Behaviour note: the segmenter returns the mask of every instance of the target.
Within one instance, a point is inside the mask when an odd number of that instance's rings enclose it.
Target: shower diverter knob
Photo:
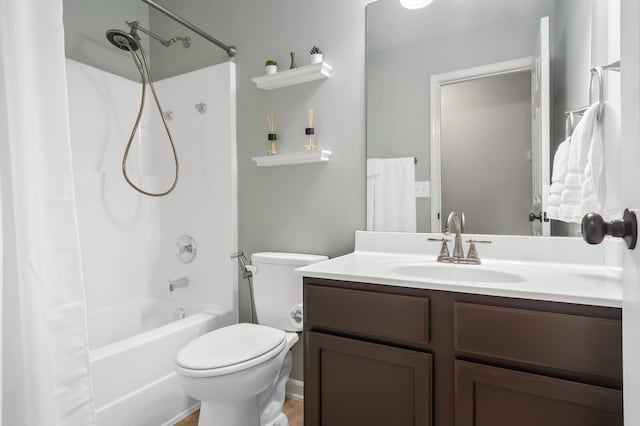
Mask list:
[[[187,235],[182,235],[178,240],[176,244],[176,255],[181,262],[185,263],[189,263],[193,261],[196,256],[197,251],[197,247],[195,241],[191,236]]]

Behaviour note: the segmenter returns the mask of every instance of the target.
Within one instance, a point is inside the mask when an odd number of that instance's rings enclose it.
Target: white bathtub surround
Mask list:
[[[3,126],[0,130],[2,169],[10,167],[11,175],[3,174],[4,246],[16,247],[3,260],[3,318],[10,321],[3,325],[3,387],[2,391],[3,425],[92,425],[96,423],[89,366],[89,355],[86,329],[84,293],[74,190],[65,75],[62,1],[42,2],[34,0],[8,0],[0,2],[0,82],[4,89],[0,100]]]
[[[168,196],[157,199],[140,195],[127,185],[120,170],[123,152],[139,106],[141,84],[67,59],[73,165],[76,177],[79,228],[86,285],[92,372],[96,397],[98,424],[104,426],[124,424],[157,425],[177,420],[197,406],[198,402],[186,396],[177,381],[173,364],[178,349],[199,335],[219,327],[237,322],[237,266],[228,254],[237,251],[237,221],[235,113],[235,64],[225,63],[156,82],[155,86],[163,108],[174,115],[168,123],[175,141],[180,167],[180,177],[176,189]],[[174,170],[173,160],[160,117],[154,105],[148,105],[128,163],[130,174],[145,189],[156,191],[169,186]],[[182,263],[176,254],[176,242],[187,233],[197,241],[197,256],[191,263]],[[169,292],[169,279],[188,278],[190,286]],[[176,310],[184,309],[187,318],[176,322]],[[202,313],[213,307],[213,316]]]
[[[600,246],[589,246],[579,238],[482,235],[463,234],[464,239],[492,240],[492,244],[478,246],[478,250],[482,265],[447,264],[435,262],[440,248],[439,243],[429,242],[427,238],[441,238],[440,234],[388,233],[357,231],[354,253],[298,269],[298,273],[304,276],[378,284],[498,296],[615,307],[620,307],[622,303],[621,268],[622,245],[620,241],[608,240]]]
[[[181,167],[178,187],[169,196],[156,199],[142,196],[127,186],[120,171],[123,151],[139,106],[140,84],[71,60],[67,60],[73,160],[76,182],[79,226],[89,311],[93,311],[148,298],[178,300],[195,303],[212,303],[231,308],[237,304],[237,267],[228,254],[237,251],[237,204],[235,120],[235,64],[225,63],[156,82],[155,86],[164,108],[173,112],[173,119],[168,122],[174,138]],[[159,117],[150,105],[136,144],[132,149],[129,167],[138,168],[139,179],[152,190],[160,188],[172,179],[173,161]],[[184,265],[176,256],[175,247],[179,238],[187,233],[197,241],[198,255],[193,262]],[[189,279],[190,287],[170,294],[168,280],[183,276]],[[194,107],[200,103],[207,103],[207,110],[203,115]]]

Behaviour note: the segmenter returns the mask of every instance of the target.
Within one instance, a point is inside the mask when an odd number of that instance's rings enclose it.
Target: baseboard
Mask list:
[[[304,400],[304,382],[299,380],[289,378],[287,382],[286,387],[286,396],[291,399]]]
[[[199,401],[191,406],[168,421],[162,424],[161,426],[173,426],[180,421],[184,419],[199,409],[201,404]]]

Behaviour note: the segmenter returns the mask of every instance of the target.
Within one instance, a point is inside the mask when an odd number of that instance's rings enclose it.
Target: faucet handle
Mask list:
[[[467,256],[468,259],[476,260],[479,264],[480,263],[480,259],[479,259],[476,247],[476,244],[489,244],[493,242],[489,240],[479,240],[471,239],[467,241],[470,244]]]
[[[435,242],[440,242],[442,243],[440,252],[438,256],[438,261],[442,260],[441,259],[450,257],[450,255],[447,243],[451,240],[443,236],[442,238],[428,238],[428,241]]]
[[[493,242],[489,240],[481,240],[471,239],[466,241],[469,243],[474,244],[490,244]]]

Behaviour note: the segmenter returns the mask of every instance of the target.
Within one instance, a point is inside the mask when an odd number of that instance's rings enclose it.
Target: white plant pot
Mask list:
[[[277,65],[268,65],[266,66],[265,67],[265,72],[268,76],[269,75],[277,73]]]
[[[311,54],[311,64],[313,64],[322,63],[323,59],[323,55],[321,54]]]

